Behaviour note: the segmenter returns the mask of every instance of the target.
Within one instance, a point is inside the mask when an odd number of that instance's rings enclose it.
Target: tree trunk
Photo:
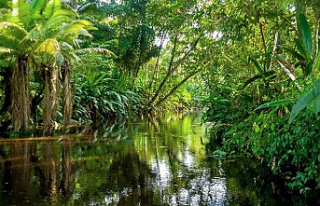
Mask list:
[[[156,64],[153,71],[154,71],[150,82],[149,85],[149,92],[151,95],[152,84],[153,86],[154,79],[158,71],[159,63],[160,63],[161,53],[163,46],[166,35],[166,34],[164,31],[161,36],[160,46],[159,53],[157,59]],[[150,95],[149,98],[150,100]]]
[[[194,72],[193,72],[188,75],[179,83],[173,88],[171,90],[166,96],[159,100],[156,104],[156,106],[158,106],[170,96],[182,85],[189,79],[199,72],[199,70]]]
[[[71,169],[72,161],[71,146],[71,142],[70,138],[66,137],[63,138],[62,149],[62,176],[61,183],[59,187],[59,191],[60,189],[62,194],[63,194],[64,200],[68,200],[68,199],[72,193],[70,192],[71,174],[72,170]]]
[[[50,126],[56,121],[57,111],[59,100],[60,81],[59,79],[58,70],[55,68],[50,68],[45,71],[45,86],[44,103],[43,118],[43,122],[44,126]]]
[[[11,89],[12,89],[11,93],[12,105],[12,120],[13,126],[16,131],[21,130],[27,130],[29,125],[30,109],[30,99],[29,82],[28,63],[28,59],[25,57],[18,57],[16,64],[13,65],[12,80],[11,85],[12,85]]]
[[[150,107],[151,106],[157,98],[159,95],[164,85],[172,73],[173,72],[173,68],[172,70],[175,55],[176,49],[178,38],[178,34],[175,35],[175,36],[173,48],[171,54],[171,58],[167,73],[165,77],[162,81],[156,92],[152,98],[149,102]]]
[[[64,124],[67,125],[69,124],[72,114],[72,92],[70,78],[71,69],[70,68],[70,62],[66,61],[65,60],[64,71],[64,79],[63,86],[64,84],[63,97],[63,110]]]
[[[172,51],[171,58],[167,73],[165,77],[162,81],[158,89],[148,104],[150,106],[154,103],[160,94],[161,91],[163,87],[173,72],[186,60],[194,49],[196,49],[196,47],[202,35],[199,35],[198,37],[192,45],[190,49],[185,53],[183,57],[182,57],[175,63],[174,64],[174,59],[176,50],[178,34],[176,34],[174,42],[173,50]]]
[[[37,89],[38,91],[32,99],[31,102],[31,113],[34,123],[37,123],[37,119],[38,115],[37,108],[40,103],[43,99],[43,95],[41,94],[43,94],[45,85],[41,81],[39,88]]]

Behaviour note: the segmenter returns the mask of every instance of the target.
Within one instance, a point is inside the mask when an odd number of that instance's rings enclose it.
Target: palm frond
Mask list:
[[[42,29],[45,30],[49,30],[47,29],[54,30],[59,29],[63,23],[69,23],[73,21],[73,19],[71,17],[63,15],[59,16],[56,16],[52,18],[49,19],[44,25]]]
[[[47,4],[44,11],[44,15],[45,19],[50,19],[52,17],[54,13],[60,10],[62,5],[60,0],[50,0]]]
[[[55,39],[50,38],[41,43],[39,45],[35,50],[35,53],[45,53],[50,55],[54,57],[58,56],[58,55],[60,52],[60,47],[59,42]]]
[[[84,31],[85,28],[89,26],[92,26],[91,22],[84,20],[77,20],[63,26],[61,28],[57,36],[58,40],[62,40],[71,44],[73,43],[74,38],[79,38],[77,37],[81,34],[83,35],[88,33]]]
[[[61,52],[63,56],[70,60],[80,61],[80,59],[76,54],[76,50],[75,52],[74,47],[66,42],[60,42]]]
[[[50,0],[34,0],[30,2],[29,6],[33,14],[40,14],[45,7],[46,5],[49,1]]]
[[[77,13],[75,11],[66,9],[61,9],[57,11],[52,15],[52,17],[61,16],[67,16],[76,18],[79,17]]]
[[[31,30],[30,30],[28,35],[31,40],[34,40],[40,37],[41,33],[41,27],[42,26],[38,25],[36,26]]]
[[[8,48],[0,47],[0,53],[11,53],[12,50]]]
[[[12,7],[13,11],[12,12],[12,16],[23,23],[25,25],[27,25],[28,21],[28,18],[30,14],[29,7],[28,3],[24,0],[12,0]]]
[[[32,1],[29,5],[30,5],[31,14],[31,18],[30,20],[32,24],[38,20],[41,20],[41,15],[45,7],[49,0],[36,0]]]
[[[79,7],[77,11],[79,11],[77,12],[81,14],[85,13],[98,11],[98,8],[96,3],[89,2],[87,3],[86,3]]]
[[[0,22],[6,22],[19,23],[19,20],[18,19],[13,17],[11,14],[12,13],[8,13],[0,15]]]
[[[1,22],[0,25],[0,35],[7,36],[11,36],[13,38],[22,40],[20,39],[22,39],[29,34],[28,33],[23,27],[21,27],[15,23],[9,22]]]
[[[16,24],[9,22],[1,22],[0,25],[0,47],[9,48],[15,50],[21,50],[22,48],[21,42],[24,38],[28,37],[28,34],[26,30]]]
[[[104,55],[115,56],[115,54],[109,50],[108,49],[100,48],[83,48],[85,49],[80,49],[76,50],[77,54],[102,54]]]
[[[0,47],[0,59],[1,61],[6,60],[13,57],[13,54],[11,49],[9,48]]]
[[[99,23],[101,22],[96,21],[93,19],[89,17],[85,17],[84,19],[89,21],[93,24],[94,28],[97,28],[101,33],[101,31],[108,32],[113,35],[117,33],[110,27],[106,25]],[[87,27],[86,29],[88,29]]]

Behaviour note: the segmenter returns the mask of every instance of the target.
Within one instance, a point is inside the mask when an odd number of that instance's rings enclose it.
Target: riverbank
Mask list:
[[[298,205],[305,200],[289,196],[279,189],[278,182],[270,178],[269,170],[261,166],[258,162],[240,157],[219,158],[213,155],[214,149],[210,147],[211,139],[206,136],[206,129],[199,116],[178,114],[159,115],[157,122],[146,119],[134,118],[124,123],[105,125],[99,128],[79,127],[75,134],[57,134],[52,137],[28,138],[21,139],[12,138],[0,140],[0,170],[1,188],[0,199],[3,204],[12,205],[48,205],[52,204],[65,205],[87,205],[91,204],[112,205],[179,205],[183,204],[194,205],[261,205],[261,202],[271,205]]]

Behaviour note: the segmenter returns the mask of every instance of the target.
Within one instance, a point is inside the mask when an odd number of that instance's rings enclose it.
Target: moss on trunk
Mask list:
[[[21,130],[27,130],[29,125],[30,109],[30,95],[29,82],[28,59],[25,57],[18,57],[16,62],[17,63],[13,65],[11,94],[12,106],[12,120],[13,126],[16,131]]]

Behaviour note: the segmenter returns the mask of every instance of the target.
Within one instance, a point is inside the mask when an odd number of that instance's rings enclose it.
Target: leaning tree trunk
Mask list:
[[[52,126],[55,121],[56,121],[58,104],[59,102],[59,98],[60,84],[59,73],[58,69],[54,68],[50,68],[46,70],[45,71],[45,90],[44,99],[43,122],[44,126]]]
[[[63,110],[64,124],[67,125],[69,124],[71,118],[72,112],[72,92],[70,78],[71,70],[69,61],[65,61],[64,66],[64,80],[63,84],[64,88],[63,93]]]
[[[28,129],[29,124],[30,110],[30,96],[29,83],[28,60],[26,57],[18,57],[16,64],[13,65],[12,79],[11,86],[12,92],[11,90],[12,108],[12,122],[15,129],[17,131],[21,129],[24,130]]]

